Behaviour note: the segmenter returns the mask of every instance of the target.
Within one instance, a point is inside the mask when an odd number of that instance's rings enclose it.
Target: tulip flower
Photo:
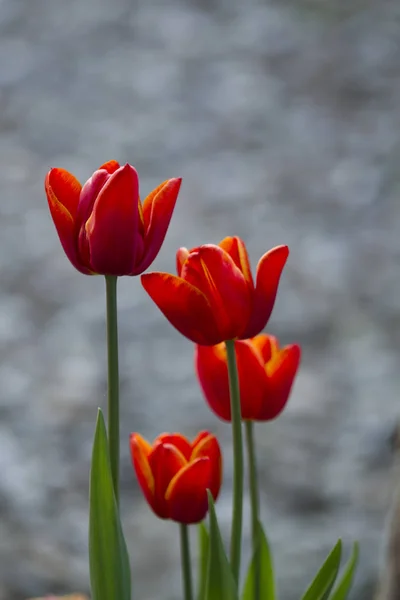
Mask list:
[[[208,509],[207,489],[209,489],[214,499],[217,499],[220,489],[222,477],[222,459],[220,447],[216,437],[207,431],[202,431],[192,443],[185,437],[178,433],[161,435],[154,441],[152,445],[137,433],[132,433],[130,437],[130,446],[132,460],[139,484],[148,503],[156,515],[163,519],[170,519],[182,524],[197,523],[204,519]]]
[[[237,365],[239,379],[242,420],[266,421],[274,419],[281,413],[287,402],[300,361],[301,351],[299,346],[295,344],[280,348],[277,340],[273,335],[261,334],[251,339],[235,341]],[[199,382],[207,402],[210,407],[217,416],[226,421],[231,421],[231,413],[226,349],[224,344],[219,344],[212,347],[196,346],[195,355],[195,365]]]
[[[166,273],[155,272],[142,275],[141,280],[144,288],[164,315],[178,331],[195,343],[207,346],[212,346],[226,340],[237,339],[244,339],[255,336],[265,327],[273,309],[281,274],[289,253],[288,246],[278,246],[266,253],[258,263],[255,285],[252,277],[248,255],[244,242],[239,237],[227,237],[217,245],[208,244],[189,250],[182,248],[177,251],[177,276]]]
[[[56,168],[51,169],[45,178],[45,188],[51,214],[64,250],[70,261],[77,270],[87,275],[99,274],[115,276],[128,275],[137,275],[146,270],[156,257],[166,235],[181,183],[181,179],[170,179],[161,184],[149,194],[142,204],[139,195],[139,183],[137,171],[130,165],[120,166],[115,160],[104,164],[95,172],[83,187],[73,175],[65,170]]]

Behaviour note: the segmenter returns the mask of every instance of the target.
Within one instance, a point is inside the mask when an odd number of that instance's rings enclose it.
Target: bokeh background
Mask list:
[[[154,266],[173,271],[175,249],[238,234],[247,242],[253,264],[271,246],[286,242],[292,249],[269,330],[286,343],[297,341],[303,345],[303,363],[287,411],[277,422],[257,426],[262,493],[262,512],[274,554],[281,600],[297,600],[336,539],[342,535],[347,553],[354,538],[360,541],[362,553],[353,600],[372,600],[384,554],[387,518],[393,487],[393,455],[389,441],[399,413],[400,206],[399,201],[400,125],[400,5],[398,0],[147,0],[0,0],[0,157],[1,161],[0,234],[0,600],[20,600],[47,592],[88,591],[87,540],[87,487],[92,438],[97,406],[105,406],[104,281],[76,273],[64,256],[50,218],[43,190],[43,179],[50,166],[67,167],[83,181],[102,163],[112,158],[134,164],[140,172],[142,196],[167,177],[182,176],[184,182],[167,239]],[[231,471],[229,426],[217,421],[206,408],[194,377],[191,344],[174,331],[143,292],[138,278],[120,281],[123,516],[131,553],[136,599],[171,600],[180,596],[178,539],[174,524],[157,521],[144,503],[133,478],[128,451],[128,434],[135,429],[151,439],[162,431],[180,430],[190,436],[207,427],[219,434],[225,446],[225,487],[217,508],[225,533],[229,528]],[[245,524],[246,561],[249,549],[249,527]]]

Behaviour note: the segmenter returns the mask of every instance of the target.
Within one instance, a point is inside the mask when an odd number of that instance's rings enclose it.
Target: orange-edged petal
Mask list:
[[[250,318],[252,305],[251,291],[242,273],[228,254],[218,246],[209,244],[199,247],[196,251],[192,251],[183,266],[181,276],[187,281],[203,292],[210,304],[219,332],[219,337],[215,343],[236,338],[242,334]]]
[[[103,164],[99,167],[99,170],[105,170],[110,174],[114,173],[114,172],[120,168],[120,164],[116,161],[115,160],[111,160]]]
[[[200,432],[199,432],[192,442],[191,445],[192,453],[201,442],[203,440],[207,438],[211,435],[214,435],[209,432],[210,431],[204,430]]]
[[[183,335],[195,343],[207,345],[212,345],[220,341],[217,325],[209,303],[203,293],[194,286],[176,276],[166,273],[154,272],[140,276],[143,287],[170,323]]]
[[[145,230],[144,239],[144,251],[142,259],[138,264],[135,264],[134,274],[139,274],[145,271],[155,259],[165,238],[175,205],[181,184],[181,178],[177,178],[166,181],[155,189],[143,202],[143,217]]]
[[[260,260],[257,267],[256,284],[253,306],[251,317],[245,330],[241,335],[242,339],[255,337],[266,325],[271,315],[275,301],[276,296],[281,275],[289,254],[289,250],[287,246],[278,246],[266,253]]]
[[[196,345],[195,350],[195,368],[199,382],[207,402],[213,412],[220,418],[226,421],[230,421],[231,417],[229,387],[228,372],[227,366],[225,344],[223,343],[213,346],[206,346]]]
[[[179,248],[176,254],[176,264],[177,276],[181,276],[182,269],[185,262],[189,255],[189,251],[186,247],[182,247],[180,248]]]
[[[180,470],[188,464],[182,453],[173,445],[162,443],[157,443],[148,458],[149,463],[154,479],[154,510],[159,517],[164,518],[169,518],[168,507],[166,502],[165,495],[171,481]]]
[[[45,182],[45,189],[47,194],[51,193],[52,197],[51,200],[60,204],[66,209],[71,216],[73,220],[75,220],[81,189],[81,185],[74,175],[63,169],[57,168],[52,168],[47,174]],[[48,198],[49,202],[50,204],[50,198]]]
[[[149,443],[137,433],[132,433],[130,436],[130,447],[132,463],[135,470],[138,481],[147,502],[152,508],[155,513],[157,508],[154,495],[155,489],[155,484],[148,458],[151,451],[151,447]]]
[[[250,263],[246,247],[243,241],[239,237],[235,236],[236,237],[225,237],[218,245],[229,254],[243,274],[251,289],[253,290],[254,286]]]
[[[191,524],[199,522],[204,519],[208,509],[207,489],[209,489],[212,472],[212,467],[210,459],[204,457],[196,460],[190,463],[179,472],[171,481],[166,493],[166,499],[168,510],[169,518],[177,522],[185,524]]]
[[[76,269],[85,274],[91,274],[91,270],[81,263],[78,253],[76,234],[76,225],[75,221],[81,188],[80,184],[73,175],[62,169],[51,169],[47,175],[45,181],[45,189],[51,214],[61,243],[65,253],[70,261]]]
[[[277,340],[273,336],[266,334],[259,334],[249,340],[252,346],[259,354],[263,363],[267,363],[271,359],[272,351],[271,344],[273,340]]]
[[[164,433],[157,437],[155,443],[160,442],[164,444],[169,444],[175,446],[183,455],[187,461],[190,459],[192,451],[192,445],[186,437],[179,433]]]
[[[92,213],[86,224],[86,233],[89,241],[91,266],[97,273],[107,275],[132,275],[136,262],[140,261],[143,253],[143,240],[138,231],[139,212],[138,207],[139,187],[137,171],[128,164],[113,173],[99,193],[94,204]]]
[[[199,441],[194,447],[191,459],[191,461],[201,457],[207,457],[210,459],[212,467],[209,488],[214,499],[216,501],[220,491],[222,480],[222,455],[220,446],[216,437],[211,434],[201,436],[203,437],[198,436]]]
[[[272,368],[267,364],[266,368],[267,374],[267,389],[257,420],[271,420],[277,417],[282,411],[287,403],[300,362],[301,356],[301,350],[299,346],[295,344],[286,347],[280,350],[277,358],[272,360],[273,364]]]

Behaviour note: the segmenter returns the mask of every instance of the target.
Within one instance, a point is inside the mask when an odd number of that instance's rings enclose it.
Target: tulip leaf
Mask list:
[[[358,542],[354,543],[352,553],[345,567],[342,575],[337,586],[336,587],[329,600],[345,600],[347,597],[351,587],[353,580],[355,572],[356,567],[358,562],[359,551]]]
[[[198,526],[198,548],[199,552],[198,573],[198,594],[197,596],[198,600],[205,600],[206,593],[207,573],[208,560],[209,548],[209,534],[206,526],[204,522],[201,522]]]
[[[340,564],[342,547],[341,540],[339,540],[330,553],[311,584],[305,593],[302,597],[302,600],[327,600],[335,582],[338,572]]]
[[[89,511],[89,557],[92,600],[131,600],[130,570],[129,559],[120,521],[118,508],[114,494],[106,430],[103,415],[99,409],[94,438],[90,476]]]
[[[261,523],[259,521],[258,540],[257,547],[254,553],[250,564],[243,591],[242,600],[254,600],[255,596],[255,584],[256,566],[258,563],[260,569],[259,580],[259,598],[263,600],[275,600],[276,596],[274,574],[271,554],[267,538]]]
[[[208,490],[209,514],[210,525],[209,532],[209,549],[207,571],[207,578],[205,600],[238,600],[237,586],[225,551],[219,528],[215,511],[213,499],[211,494]]]

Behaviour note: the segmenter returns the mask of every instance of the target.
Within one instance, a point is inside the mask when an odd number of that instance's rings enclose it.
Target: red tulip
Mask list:
[[[151,445],[137,433],[132,433],[130,437],[130,446],[132,460],[139,484],[148,503],[156,515],[164,519],[171,519],[177,522],[185,524],[197,523],[204,519],[208,509],[207,488],[216,501],[220,490],[222,478],[222,458],[219,444],[215,436],[204,430],[191,442],[181,434],[161,434]]]
[[[205,245],[189,250],[182,248],[177,252],[177,276],[166,273],[155,272],[143,275],[141,279],[144,288],[165,316],[178,331],[197,344],[211,346],[224,341],[238,338],[245,339],[260,333],[267,323],[273,308],[281,274],[289,253],[287,246],[278,246],[266,253],[259,261],[254,285],[246,248],[243,241],[237,237],[227,237],[217,245]]]
[[[277,340],[273,335],[261,334],[251,339],[235,342],[235,346],[241,398],[241,415],[244,420],[267,421],[276,418],[282,411],[287,403],[292,386],[300,361],[301,351],[299,346],[295,344],[280,348]],[[195,364],[198,378],[207,402],[214,413],[222,419],[227,421],[231,420],[229,385],[226,350],[224,344],[219,344],[212,347],[197,345],[195,352]]]
[[[129,163],[122,167],[115,161],[111,161],[101,166],[82,187],[75,177],[67,171],[57,168],[52,168],[46,176],[45,188],[52,217],[65,253],[75,268],[87,275],[98,274],[119,276],[124,275],[138,275],[148,268],[159,252],[167,231],[180,187],[181,179],[171,179],[164,182],[149,194],[142,204],[139,195],[139,183],[137,171]]]

